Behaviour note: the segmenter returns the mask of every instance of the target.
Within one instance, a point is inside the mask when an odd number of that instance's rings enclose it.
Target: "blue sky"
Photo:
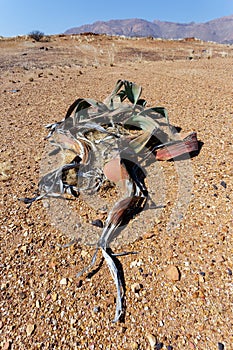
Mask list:
[[[140,18],[152,21],[156,19],[164,21],[171,21],[183,23],[192,22],[205,22],[217,18],[233,14],[233,0],[133,0],[117,0],[113,1],[109,0],[37,0],[0,0],[0,36],[14,36],[26,34],[34,30],[39,30],[47,34],[55,34],[62,33],[69,28],[91,23],[100,20],[135,18]]]

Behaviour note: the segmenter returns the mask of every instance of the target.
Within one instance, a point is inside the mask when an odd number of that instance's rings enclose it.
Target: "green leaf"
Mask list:
[[[136,104],[137,101],[141,94],[142,88],[134,83],[128,81],[124,81],[125,91],[127,97],[131,103]]]
[[[157,122],[156,122],[151,118],[147,116],[140,115],[140,113],[136,115],[131,116],[133,117],[128,118],[124,125],[127,126],[135,126],[152,134],[154,130],[158,128],[159,126]]]
[[[145,132],[137,137],[131,141],[129,143],[130,147],[134,149],[135,153],[139,153],[146,145],[150,139],[151,137],[151,132],[145,131]]]
[[[71,115],[75,109],[76,107],[76,111],[80,110],[84,108],[87,108],[91,105],[84,100],[86,99],[80,98],[76,100],[75,100],[69,108],[68,108],[65,118],[66,119],[71,116]]]
[[[105,105],[111,110],[115,108],[115,104],[116,100],[115,99],[120,89],[124,84],[124,81],[122,80],[118,80],[113,90],[109,96],[104,100]],[[118,104],[119,102],[119,96],[117,100]],[[121,98],[120,100],[122,101]]]
[[[137,85],[133,83],[132,86],[132,91],[134,99],[134,104],[136,104],[140,96],[142,91],[142,87]]]
[[[166,108],[162,107],[152,107],[154,108],[150,108],[157,113],[161,114],[166,120],[166,121],[168,125],[169,126],[170,126],[168,114]]]

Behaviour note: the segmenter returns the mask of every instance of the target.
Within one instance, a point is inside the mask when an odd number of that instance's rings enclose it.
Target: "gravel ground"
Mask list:
[[[1,141],[0,164],[1,200],[1,296],[0,345],[2,349],[195,349],[207,350],[233,349],[233,284],[232,277],[233,265],[232,158],[233,154],[232,137],[233,108],[232,103],[233,83],[232,47],[195,41],[188,42],[157,41],[150,39],[131,40],[98,36],[76,36],[72,37],[52,37],[49,42],[37,43],[22,39],[2,40],[0,44],[1,94]],[[158,163],[158,170],[163,177],[166,189],[164,200],[166,206],[155,218],[154,228],[149,231],[145,225],[141,228],[141,237],[135,242],[125,242],[124,250],[139,253],[117,258],[124,274],[125,292],[125,314],[123,320],[116,324],[112,323],[115,310],[115,287],[106,264],[98,256],[95,274],[76,279],[76,273],[89,263],[93,252],[92,247],[76,244],[68,248],[58,246],[71,240],[52,224],[42,203],[37,201],[29,210],[18,198],[31,196],[38,182],[41,159],[46,142],[44,138],[47,133],[43,125],[62,119],[68,107],[77,97],[91,97],[102,101],[110,93],[118,78],[133,81],[143,87],[143,96],[150,106],[160,105],[166,107],[173,125],[182,128],[182,132],[196,131],[200,145],[200,153],[190,159]],[[185,178],[179,169],[187,170],[187,184],[191,189],[189,198],[183,199],[183,187],[179,188],[180,177],[185,183]],[[183,215],[176,227],[168,228],[174,209]],[[155,175],[153,188],[156,196],[161,190]]]

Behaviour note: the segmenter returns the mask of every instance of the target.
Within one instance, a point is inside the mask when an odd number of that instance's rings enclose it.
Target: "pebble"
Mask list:
[[[25,299],[26,297],[26,293],[25,292],[21,292],[19,293],[20,299]]]
[[[95,313],[98,313],[100,311],[100,307],[99,306],[95,306],[93,309],[94,314]]]
[[[26,328],[26,332],[27,336],[31,336],[35,329],[35,325],[33,324],[28,324]]]
[[[95,219],[97,220],[94,220],[90,223],[93,225],[98,227],[103,228],[103,222],[99,219]]]
[[[131,345],[130,349],[135,350],[136,350],[140,347],[139,346],[137,342],[132,342]]]
[[[205,282],[205,278],[201,275],[199,277],[199,281],[200,283],[204,283]]]
[[[173,350],[173,347],[169,345],[167,346],[167,350]]]
[[[36,300],[36,308],[40,308],[41,307],[41,303],[40,300]]]
[[[218,350],[224,350],[224,345],[223,344],[219,342],[218,345]]]
[[[139,284],[139,283],[135,283],[131,285],[131,288],[132,292],[137,293],[141,290],[139,289],[142,289],[142,285]]]
[[[67,281],[68,282],[67,278],[62,278],[60,281],[60,285],[67,285]]]
[[[227,270],[228,275],[231,276],[233,275],[231,274],[233,274],[231,269],[229,267]]]
[[[149,332],[146,336],[152,349],[154,349],[155,345],[156,345],[157,341],[156,337],[152,334],[150,333]]]
[[[56,301],[58,297],[58,295],[55,291],[54,294],[53,292],[51,296],[53,301]]]
[[[76,323],[76,319],[75,318],[71,318],[70,321],[71,326],[72,326]]]
[[[141,259],[137,260],[135,260],[130,263],[130,268],[137,267],[139,267],[143,265],[143,263]]]
[[[167,269],[166,274],[166,275],[170,280],[175,281],[179,281],[180,279],[180,273],[179,269],[175,266],[171,266]]]
[[[2,346],[2,350],[10,350],[11,349],[11,345],[12,345],[11,341],[6,341],[3,347]]]
[[[84,281],[80,280],[77,282],[77,288],[80,288],[82,286],[83,282]]]
[[[215,263],[220,263],[225,261],[225,259],[222,255],[218,255],[215,260],[217,262]]]
[[[163,343],[158,343],[155,345],[155,349],[158,350],[162,349],[163,347]]]
[[[21,249],[25,254],[27,251],[27,246],[25,245],[21,247]]]
[[[81,253],[81,257],[84,258],[90,254],[86,251],[82,250]]]
[[[227,186],[227,185],[225,181],[221,181],[220,184],[222,187],[226,188]]]

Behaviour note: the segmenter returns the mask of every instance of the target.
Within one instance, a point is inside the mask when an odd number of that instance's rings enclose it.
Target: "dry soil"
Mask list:
[[[233,106],[232,102],[233,84],[233,46],[220,45],[193,40],[173,41],[154,40],[150,38],[134,39],[88,35],[71,36],[53,36],[42,42],[34,42],[29,38],[13,38],[0,40],[1,101],[0,155],[1,209],[1,296],[0,345],[2,349],[154,349],[233,349],[233,290],[232,271],[233,239],[232,198],[233,176],[232,159],[233,155],[232,136]],[[163,106],[167,108],[172,124],[187,132],[193,130],[197,132],[200,148],[199,153],[188,160],[187,176],[191,189],[187,201],[182,200],[182,185],[185,177],[180,181],[179,165],[182,160],[159,163],[159,168],[166,180],[165,208],[155,218],[154,228],[149,233],[145,225],[141,231],[141,238],[134,242],[126,243],[123,249],[129,251],[137,251],[138,255],[129,255],[118,258],[124,272],[125,292],[125,314],[123,320],[116,324],[112,323],[115,310],[115,287],[106,264],[102,264],[92,276],[83,276],[77,280],[76,273],[89,263],[93,252],[91,247],[77,244],[63,249],[58,245],[68,243],[69,238],[52,224],[42,203],[37,201],[29,210],[18,198],[32,195],[38,184],[41,159],[46,142],[43,138],[48,134],[43,125],[61,120],[71,103],[79,97],[90,97],[101,101],[109,94],[118,79],[134,81],[143,87],[143,96],[148,102],[148,106]],[[183,214],[176,226],[169,230],[167,225],[175,208]],[[160,189],[156,182],[153,187],[158,193]],[[102,262],[99,255],[95,269]]]

